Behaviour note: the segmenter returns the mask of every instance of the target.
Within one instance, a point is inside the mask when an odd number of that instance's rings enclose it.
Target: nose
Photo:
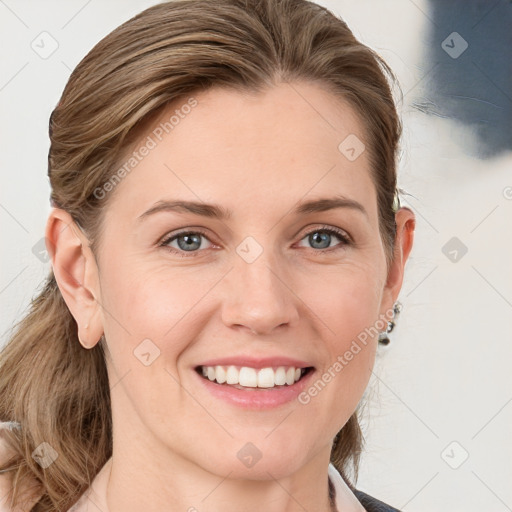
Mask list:
[[[275,263],[264,251],[252,264],[245,261],[237,256],[233,269],[226,277],[224,285],[222,307],[222,318],[224,325],[230,328],[247,329],[255,334],[264,335],[270,334],[280,326],[294,327],[299,321],[299,306],[300,300],[293,289],[293,285],[288,273]]]

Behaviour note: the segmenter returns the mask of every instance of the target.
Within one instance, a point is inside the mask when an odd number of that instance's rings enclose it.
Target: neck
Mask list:
[[[258,512],[263,509],[267,512],[302,512],[306,510],[314,510],[320,512],[337,512],[329,496],[328,477],[328,458],[325,462],[323,457],[318,457],[294,473],[280,478],[272,477],[272,470],[267,472],[267,478],[257,480],[232,478],[229,473],[225,476],[212,473],[193,463],[176,457],[171,457],[165,462],[157,458],[150,463],[140,454],[124,450],[125,455],[114,453],[111,464],[111,471],[106,487],[106,503],[109,511],[122,510],[126,512],[138,511],[153,512],[164,510],[175,511],[200,512]]]

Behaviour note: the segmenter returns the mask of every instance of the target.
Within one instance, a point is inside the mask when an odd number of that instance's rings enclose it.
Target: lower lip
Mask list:
[[[276,388],[252,388],[240,389],[224,384],[220,384],[200,376],[195,370],[194,372],[208,392],[215,397],[236,406],[247,409],[260,410],[269,409],[277,407],[297,399],[298,395],[307,387],[315,371],[311,370],[294,384]]]

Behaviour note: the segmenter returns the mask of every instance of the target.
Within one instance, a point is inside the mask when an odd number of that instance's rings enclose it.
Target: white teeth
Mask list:
[[[239,385],[246,387],[257,387],[258,383],[257,373],[255,369],[247,367],[241,367],[239,374]]]
[[[226,382],[226,372],[222,366],[216,366],[215,369],[215,377],[218,383],[222,383]]]
[[[227,370],[227,374],[226,383],[229,384],[239,384],[239,371],[233,366],[229,366]]]
[[[286,383],[286,372],[284,367],[278,367],[275,373],[274,379],[275,385],[285,385]]]
[[[258,387],[263,388],[267,388],[274,387],[275,381],[275,376],[274,371],[270,368],[264,368],[259,370],[257,375],[258,383]]]
[[[281,366],[276,368],[268,367],[257,370],[257,369],[249,367],[238,367],[231,365],[227,367],[216,365],[218,366],[204,366],[200,368],[203,376],[211,381],[215,381],[220,384],[239,385],[245,387],[272,388],[276,386],[292,385],[300,379],[302,375],[302,368],[288,367]]]

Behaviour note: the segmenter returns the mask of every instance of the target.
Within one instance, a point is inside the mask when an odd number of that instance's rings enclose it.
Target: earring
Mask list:
[[[397,319],[403,307],[401,303],[397,301],[393,307],[393,317],[391,321],[389,321],[386,330],[380,333],[379,334],[378,342],[383,345],[387,345],[391,342],[388,336],[388,333],[391,333],[396,325]]]

